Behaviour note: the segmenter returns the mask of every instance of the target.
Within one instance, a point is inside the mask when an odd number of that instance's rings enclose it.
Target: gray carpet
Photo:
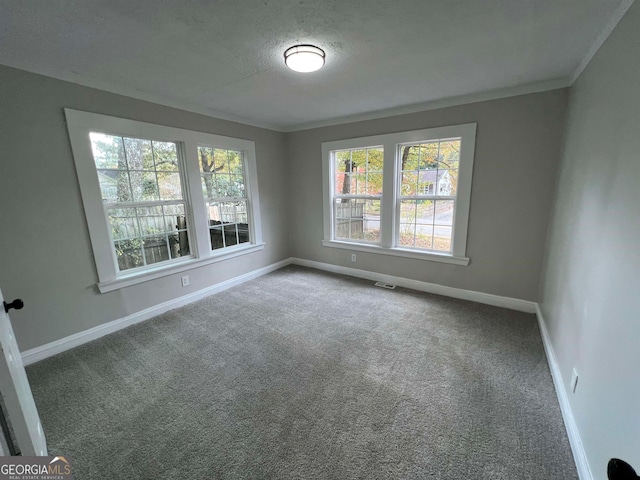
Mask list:
[[[67,455],[72,459],[77,479],[333,478],[338,479],[578,479],[534,316],[499,308],[401,289],[390,291],[374,287],[372,282],[291,266],[31,366],[28,373],[52,453]]]

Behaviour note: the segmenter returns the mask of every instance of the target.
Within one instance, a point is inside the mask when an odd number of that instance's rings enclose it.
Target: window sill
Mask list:
[[[467,257],[454,256],[450,254],[443,254],[431,252],[420,252],[413,250],[397,248],[382,247],[382,246],[348,242],[323,240],[322,245],[326,247],[350,250],[401,257],[444,263],[467,266],[471,260]]]
[[[236,248],[231,247],[222,252],[214,252],[209,257],[203,258],[192,258],[151,269],[131,274],[124,274],[113,280],[98,283],[97,285],[100,292],[104,293],[141,283],[206,265],[215,263],[243,255],[263,250],[265,245],[263,242],[258,244],[243,245]]]

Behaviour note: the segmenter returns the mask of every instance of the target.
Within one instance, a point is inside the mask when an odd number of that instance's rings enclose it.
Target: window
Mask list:
[[[246,194],[243,152],[210,147],[198,146],[198,152],[205,205],[208,217],[211,246],[213,250],[249,242],[247,205],[249,200]]]
[[[372,147],[363,149],[334,151],[334,168],[335,176],[334,189],[334,230],[336,239],[357,240],[365,242],[380,243],[380,209],[382,194],[383,166],[383,151],[381,147]]]
[[[98,273],[100,290],[104,292],[262,249],[254,142],[65,109],[67,123]]]
[[[187,206],[183,192],[177,144],[170,142],[163,142],[91,132],[89,136],[100,187],[102,200],[111,231],[113,246],[119,272],[190,255],[189,240],[186,218]]]
[[[325,216],[325,246],[365,251],[465,265],[470,261],[466,256],[466,243],[475,140],[476,124],[463,125],[330,142],[322,144]]]
[[[397,246],[446,253],[452,253],[453,219],[456,200],[456,187],[459,170],[460,148],[460,138],[437,140],[400,146],[400,164],[398,168],[401,173],[400,190],[397,200],[399,202],[398,231]]]

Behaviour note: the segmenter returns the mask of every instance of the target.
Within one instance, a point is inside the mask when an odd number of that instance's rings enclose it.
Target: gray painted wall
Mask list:
[[[640,471],[640,217],[640,93],[640,5],[636,1],[572,88],[564,154],[559,175],[557,195],[551,226],[541,294],[542,309],[583,444],[595,479],[605,479],[607,459],[614,457],[626,459]],[[577,367],[579,378],[576,394],[569,393],[572,367]]]
[[[533,94],[399,116],[295,132],[287,136],[290,182],[288,190],[291,208],[291,242],[292,256],[487,293],[528,300],[537,300],[538,286],[549,215],[559,160],[568,93],[567,88],[548,92]],[[323,238],[321,142],[334,140],[473,122],[478,122],[467,250],[471,261],[469,267],[359,252],[356,264],[350,261],[351,251],[324,247],[320,244]]]
[[[289,198],[283,173],[286,169],[284,153],[284,134],[182,111],[0,66],[0,281],[6,299],[23,298],[27,306],[21,311],[12,311],[11,315],[20,348],[24,350],[82,331],[287,258],[289,254],[287,209]],[[263,231],[266,248],[262,251],[188,271],[191,283],[189,287],[180,287],[181,273],[100,295],[95,286],[97,278],[63,112],[65,107],[188,129],[236,137],[255,141]]]

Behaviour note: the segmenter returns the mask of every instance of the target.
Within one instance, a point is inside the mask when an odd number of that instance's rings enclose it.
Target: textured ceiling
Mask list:
[[[365,114],[457,97],[547,82],[551,85],[566,85],[626,0],[406,0],[384,1],[362,0],[173,0],[3,0],[0,4],[0,63],[11,66],[146,100],[272,128],[288,130]],[[312,43],[327,51],[326,68],[311,74],[294,73],[284,66],[283,51],[295,43]]]

